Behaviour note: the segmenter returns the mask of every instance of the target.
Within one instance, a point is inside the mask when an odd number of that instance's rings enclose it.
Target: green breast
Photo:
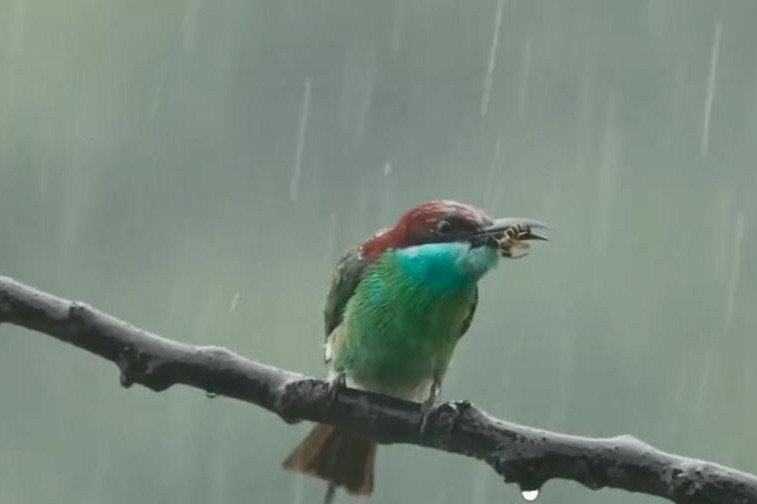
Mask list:
[[[435,250],[432,259],[416,255],[409,259],[400,252],[387,252],[367,271],[345,309],[345,337],[334,356],[334,366],[337,371],[344,371],[356,380],[365,383],[379,383],[383,386],[407,387],[424,382],[436,374],[443,376],[462,327],[474,300],[475,278],[462,277],[454,266],[455,256],[446,257]],[[408,267],[409,260],[416,261]],[[421,265],[418,260],[426,261]]]

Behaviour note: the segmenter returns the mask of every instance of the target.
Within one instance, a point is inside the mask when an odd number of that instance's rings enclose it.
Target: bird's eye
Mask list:
[[[452,228],[452,224],[447,220],[443,219],[437,223],[437,227],[436,228],[438,233],[442,235],[444,235],[450,232]]]

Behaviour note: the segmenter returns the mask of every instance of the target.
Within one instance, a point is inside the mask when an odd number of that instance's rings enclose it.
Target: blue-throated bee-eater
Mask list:
[[[348,252],[338,263],[327,299],[325,311],[325,360],[332,383],[385,394],[422,403],[423,425],[436,400],[454,348],[471,323],[478,300],[477,282],[498,263],[500,257],[516,257],[526,252],[528,240],[544,238],[532,230],[547,227],[539,221],[523,218],[490,219],[481,209],[452,201],[438,200],[423,203],[405,213],[391,229],[380,231],[361,245]],[[372,492],[376,443],[360,435],[320,423],[283,462],[284,467],[329,481],[328,502],[338,486],[355,495],[368,495]]]

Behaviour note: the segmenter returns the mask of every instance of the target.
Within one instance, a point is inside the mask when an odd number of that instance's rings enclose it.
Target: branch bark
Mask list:
[[[382,443],[407,443],[464,455],[484,461],[509,483],[517,483],[523,491],[537,489],[550,479],[573,480],[593,490],[608,487],[658,496],[680,504],[757,504],[757,477],[713,463],[666,453],[629,436],[606,438],[579,437],[524,426],[494,418],[466,401],[444,403],[433,411],[424,434],[419,431],[419,404],[345,388],[332,401],[327,382],[248,360],[224,348],[188,345],[152,334],[79,302],[63,299],[0,276],[0,324],[9,323],[50,335],[115,363],[120,370],[121,383],[125,388],[137,383],[159,393],[177,383],[258,405],[276,414],[289,423],[304,420],[331,424],[358,431]]]

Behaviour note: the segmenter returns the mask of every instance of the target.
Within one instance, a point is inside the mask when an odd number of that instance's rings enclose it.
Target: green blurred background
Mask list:
[[[321,375],[321,311],[332,267],[342,252],[423,199],[443,197],[474,203],[494,214],[536,217],[554,224],[553,240],[521,261],[506,262],[484,281],[476,321],[458,348],[445,383],[444,398],[468,398],[498,417],[592,437],[629,433],[669,450],[757,472],[757,366],[757,270],[754,266],[757,170],[757,2],[744,1],[508,1],[396,0],[385,1],[113,0],[0,0],[0,273],[69,298],[81,299],[132,323],[180,341],[228,346],[248,357],[306,373]],[[177,387],[162,394],[120,387],[114,366],[45,337],[6,325],[0,328],[0,503],[316,503],[323,497],[323,484],[280,470],[279,462],[309,427],[289,425],[255,407]],[[375,503],[519,502],[519,492],[480,462],[414,447],[393,446],[379,450]],[[544,488],[539,502],[573,504],[654,503],[660,500],[614,491],[591,492],[573,483],[552,481]]]

